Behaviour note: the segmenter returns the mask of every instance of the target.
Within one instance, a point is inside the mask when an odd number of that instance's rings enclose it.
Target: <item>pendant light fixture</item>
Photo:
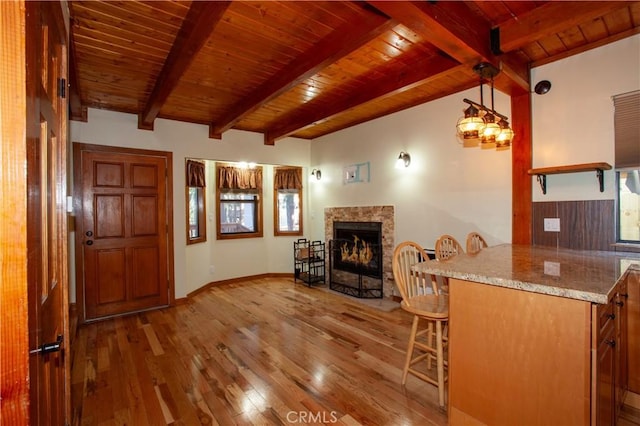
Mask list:
[[[494,110],[494,78],[500,71],[490,63],[483,62],[474,66],[473,70],[480,78],[480,104],[467,99],[462,100],[470,106],[464,111],[464,117],[459,119],[456,127],[458,137],[463,143],[463,147],[474,147],[480,145],[483,149],[494,148],[499,150],[508,149],[514,136],[514,131],[510,128],[507,117]],[[483,85],[486,80],[490,80],[491,94],[491,107],[484,106],[483,93]]]

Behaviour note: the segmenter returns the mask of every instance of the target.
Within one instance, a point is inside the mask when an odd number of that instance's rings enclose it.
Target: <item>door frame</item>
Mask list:
[[[85,312],[85,299],[83,257],[83,241],[82,216],[83,212],[82,199],[82,178],[81,155],[83,151],[100,152],[115,154],[123,154],[161,157],[166,160],[166,195],[167,251],[168,299],[169,306],[175,306],[174,246],[173,213],[173,194],[172,153],[167,151],[161,151],[100,145],[78,142],[73,142],[73,214],[75,219],[74,240],[75,261],[76,303],[79,325],[87,322]]]

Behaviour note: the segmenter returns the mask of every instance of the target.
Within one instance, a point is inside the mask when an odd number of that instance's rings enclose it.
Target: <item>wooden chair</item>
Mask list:
[[[440,293],[434,276],[426,274],[418,274],[410,268],[415,264],[428,259],[427,254],[419,244],[409,241],[398,244],[394,251],[392,264],[394,279],[402,297],[401,308],[414,315],[408,345],[402,379],[403,386],[409,373],[436,386],[438,390],[440,407],[445,407],[445,383],[447,379],[445,372],[448,363],[445,357],[446,333],[446,324],[448,320],[448,296]],[[415,364],[426,359],[426,366],[429,370],[434,357],[436,362],[436,379],[415,368]],[[430,286],[432,291],[427,291]]]
[[[464,250],[462,246],[455,238],[448,234],[444,234],[437,239],[435,245],[435,253],[436,259],[440,261],[448,259],[459,254],[464,253]]]
[[[467,235],[466,242],[466,253],[473,254],[477,253],[484,248],[489,247],[486,241],[478,232],[472,232]]]

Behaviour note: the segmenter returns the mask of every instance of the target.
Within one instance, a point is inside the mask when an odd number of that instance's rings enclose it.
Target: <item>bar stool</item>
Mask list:
[[[427,254],[419,244],[410,241],[406,241],[399,244],[394,251],[392,264],[394,279],[402,297],[401,308],[414,315],[406,355],[406,359],[403,371],[402,382],[404,386],[409,373],[437,387],[440,407],[445,407],[445,383],[448,379],[445,370],[449,366],[445,356],[445,347],[447,343],[446,332],[446,324],[448,320],[448,296],[441,294],[435,279],[432,275],[417,273],[410,268],[417,263],[428,259]],[[436,359],[436,380],[415,368],[415,364],[427,359],[427,368],[430,368],[432,358]]]

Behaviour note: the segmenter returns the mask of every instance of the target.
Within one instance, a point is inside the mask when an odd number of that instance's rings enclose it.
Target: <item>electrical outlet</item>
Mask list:
[[[544,218],[544,231],[549,232],[560,232],[560,219],[558,218]]]
[[[215,267],[214,265],[210,265],[209,269],[209,273],[212,274],[216,273],[215,272]]]

